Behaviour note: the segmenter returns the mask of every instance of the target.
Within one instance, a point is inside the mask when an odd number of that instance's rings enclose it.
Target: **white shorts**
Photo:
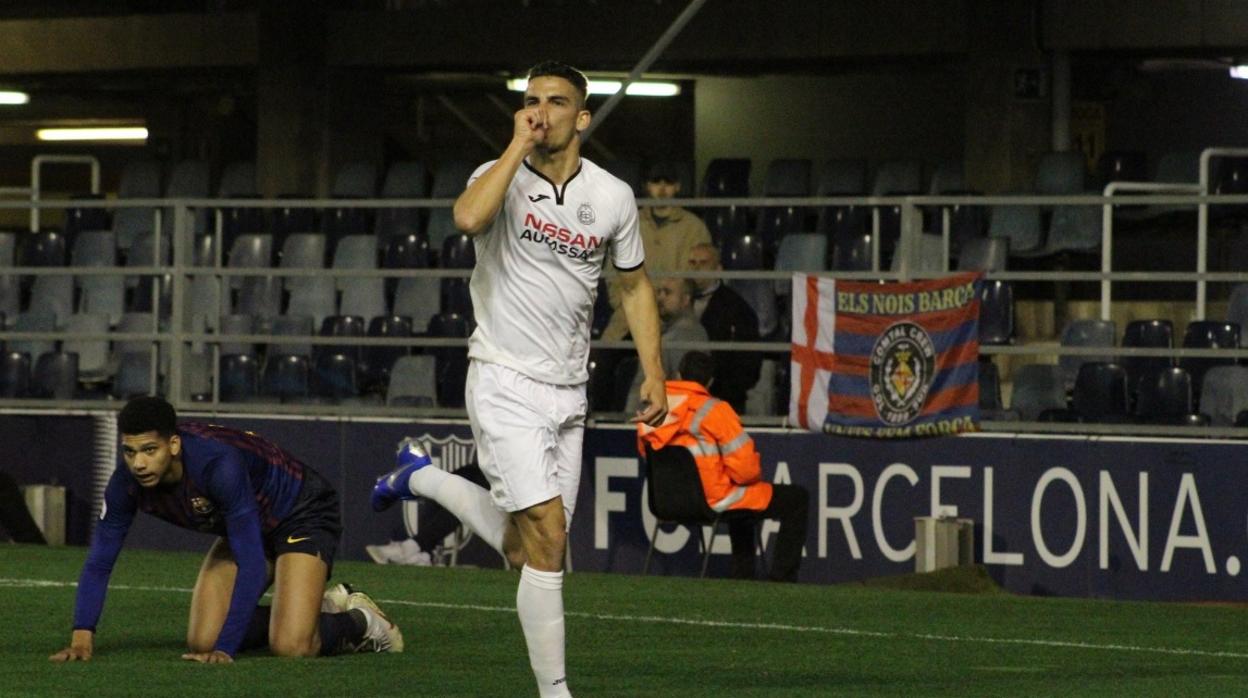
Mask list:
[[[560,495],[569,527],[576,502],[581,470],[582,448],[587,405],[585,385],[556,385],[538,381],[502,365],[472,359],[468,370],[466,384],[466,406],[477,447],[478,462],[489,483],[494,504],[506,512],[520,511]]]

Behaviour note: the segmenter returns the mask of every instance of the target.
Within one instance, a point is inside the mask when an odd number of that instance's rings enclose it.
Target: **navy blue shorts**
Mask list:
[[[327,480],[313,469],[305,466],[303,486],[292,510],[266,537],[264,543],[266,557],[275,561],[280,556],[287,553],[303,553],[313,555],[324,561],[332,576],[333,561],[342,531],[339,501],[337,493]]]

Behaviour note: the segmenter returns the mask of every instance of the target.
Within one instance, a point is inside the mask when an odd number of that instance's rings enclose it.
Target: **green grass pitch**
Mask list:
[[[1017,597],[984,587],[977,593],[904,590],[880,585],[819,586],[574,573],[565,582],[570,685],[577,696],[822,696],[826,695],[995,696],[1202,696],[1248,694],[1248,612],[1240,608]],[[74,587],[85,549],[0,545],[0,696],[282,696],[536,696],[514,610],[515,574],[491,570],[391,567],[345,562],[337,564],[334,577],[369,591],[405,631],[406,653],[295,660],[246,653],[232,666],[204,666],[180,660],[190,591],[200,562],[195,555],[126,550],[119,561],[97,637],[94,661],[56,666],[46,659],[69,641]]]

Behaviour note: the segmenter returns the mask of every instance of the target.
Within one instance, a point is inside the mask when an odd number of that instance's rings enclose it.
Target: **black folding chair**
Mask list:
[[[707,504],[696,462],[688,449],[678,446],[669,446],[656,451],[646,446],[646,476],[648,484],[648,505],[658,524],[671,523],[697,527],[699,544],[703,557],[700,576],[705,577],[714,536],[720,523],[745,518],[758,520],[758,512],[747,510],[717,512]],[[652,537],[643,568],[643,575],[647,574],[655,547],[656,534]],[[756,525],[754,529],[758,549],[762,551],[761,536]],[[709,539],[703,527],[710,526]]]

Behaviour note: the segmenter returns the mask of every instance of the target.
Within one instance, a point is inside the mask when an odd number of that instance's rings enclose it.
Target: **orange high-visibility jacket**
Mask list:
[[[669,411],[664,422],[658,428],[639,423],[638,434],[638,447],[644,457],[646,444],[655,450],[668,446],[683,446],[691,451],[698,466],[704,491],[709,505],[717,511],[766,509],[772,497],[772,484],[761,481],[760,458],[752,439],[745,431],[738,416],[729,404],[711,397],[700,383],[685,381],[666,381],[666,391]]]

